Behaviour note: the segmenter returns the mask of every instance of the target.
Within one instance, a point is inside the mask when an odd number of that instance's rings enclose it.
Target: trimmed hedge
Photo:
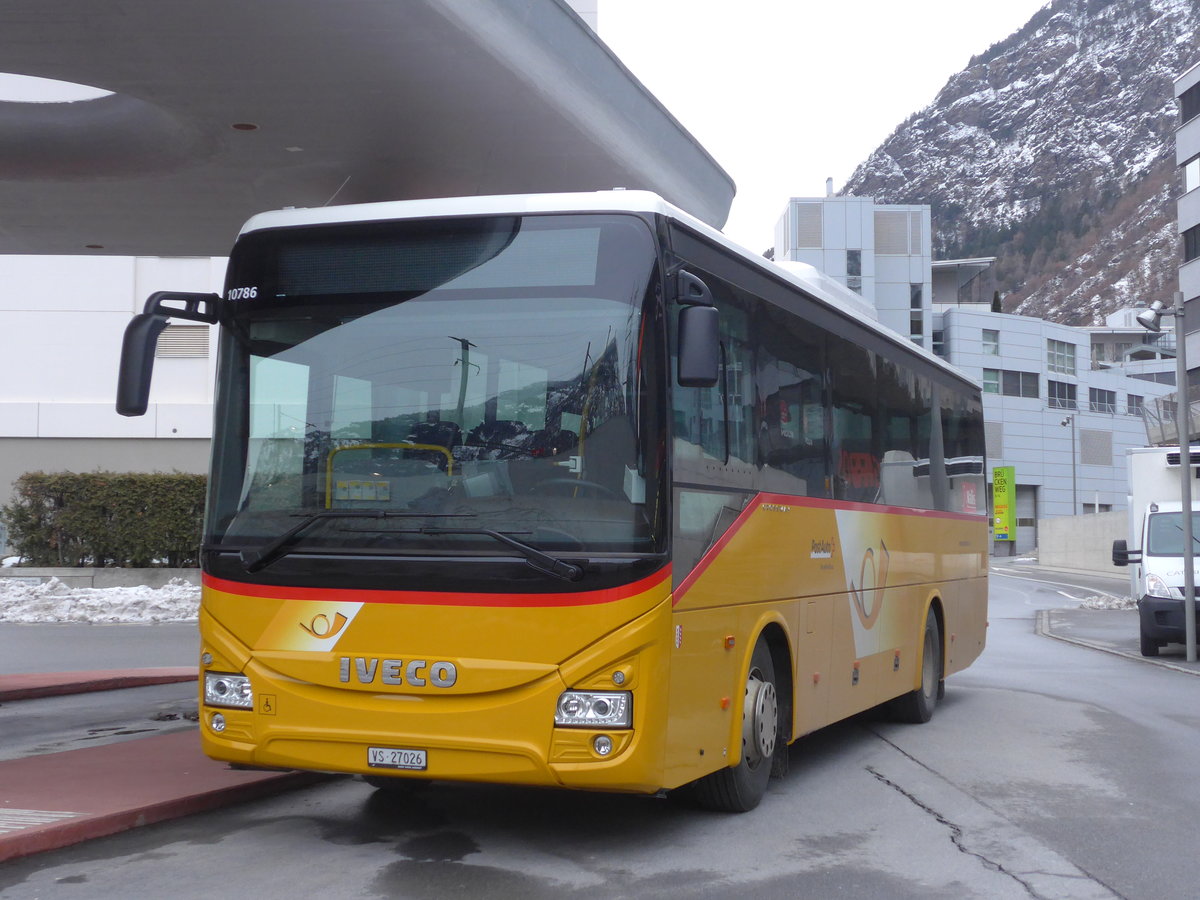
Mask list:
[[[0,514],[9,526],[9,543],[23,558],[23,564],[37,566],[96,567],[197,567],[207,478],[201,475],[156,473],[152,474],[98,472],[84,474],[36,472],[23,474],[14,485],[14,501],[0,509]]]

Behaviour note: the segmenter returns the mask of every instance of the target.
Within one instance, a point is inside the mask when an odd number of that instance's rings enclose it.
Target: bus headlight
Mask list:
[[[249,678],[242,675],[205,672],[204,693],[205,704],[211,706],[252,709],[254,705],[253,694]]]
[[[630,728],[632,701],[630,692],[591,692],[567,691],[560,695],[555,714],[555,725],[566,727],[613,728]]]

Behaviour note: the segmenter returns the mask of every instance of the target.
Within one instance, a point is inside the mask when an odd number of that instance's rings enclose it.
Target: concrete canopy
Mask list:
[[[733,181],[561,0],[123,0],[115,5],[87,0],[5,0],[0,35],[0,71],[93,86],[113,93],[95,99],[66,103],[0,102],[0,253],[225,256],[244,219],[263,210],[394,199],[627,188],[651,190],[717,228],[723,226],[734,192]]]

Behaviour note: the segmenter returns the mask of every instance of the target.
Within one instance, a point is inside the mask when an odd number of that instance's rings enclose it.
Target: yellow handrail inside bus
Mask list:
[[[449,449],[441,445],[406,442],[395,442],[393,443],[365,443],[341,446],[333,448],[328,455],[327,460],[326,483],[326,508],[332,508],[333,476],[333,461],[336,454],[346,451],[373,449],[394,449],[398,448],[433,451],[443,454],[447,461],[447,478],[453,475],[453,457]]]

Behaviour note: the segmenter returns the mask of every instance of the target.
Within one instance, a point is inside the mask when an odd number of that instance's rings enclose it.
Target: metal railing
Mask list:
[[[1176,418],[1176,408],[1178,393],[1159,398],[1147,399],[1143,405],[1143,415],[1149,446],[1176,446],[1180,443]],[[1187,390],[1189,440],[1195,440],[1200,431],[1200,386],[1192,385]]]

